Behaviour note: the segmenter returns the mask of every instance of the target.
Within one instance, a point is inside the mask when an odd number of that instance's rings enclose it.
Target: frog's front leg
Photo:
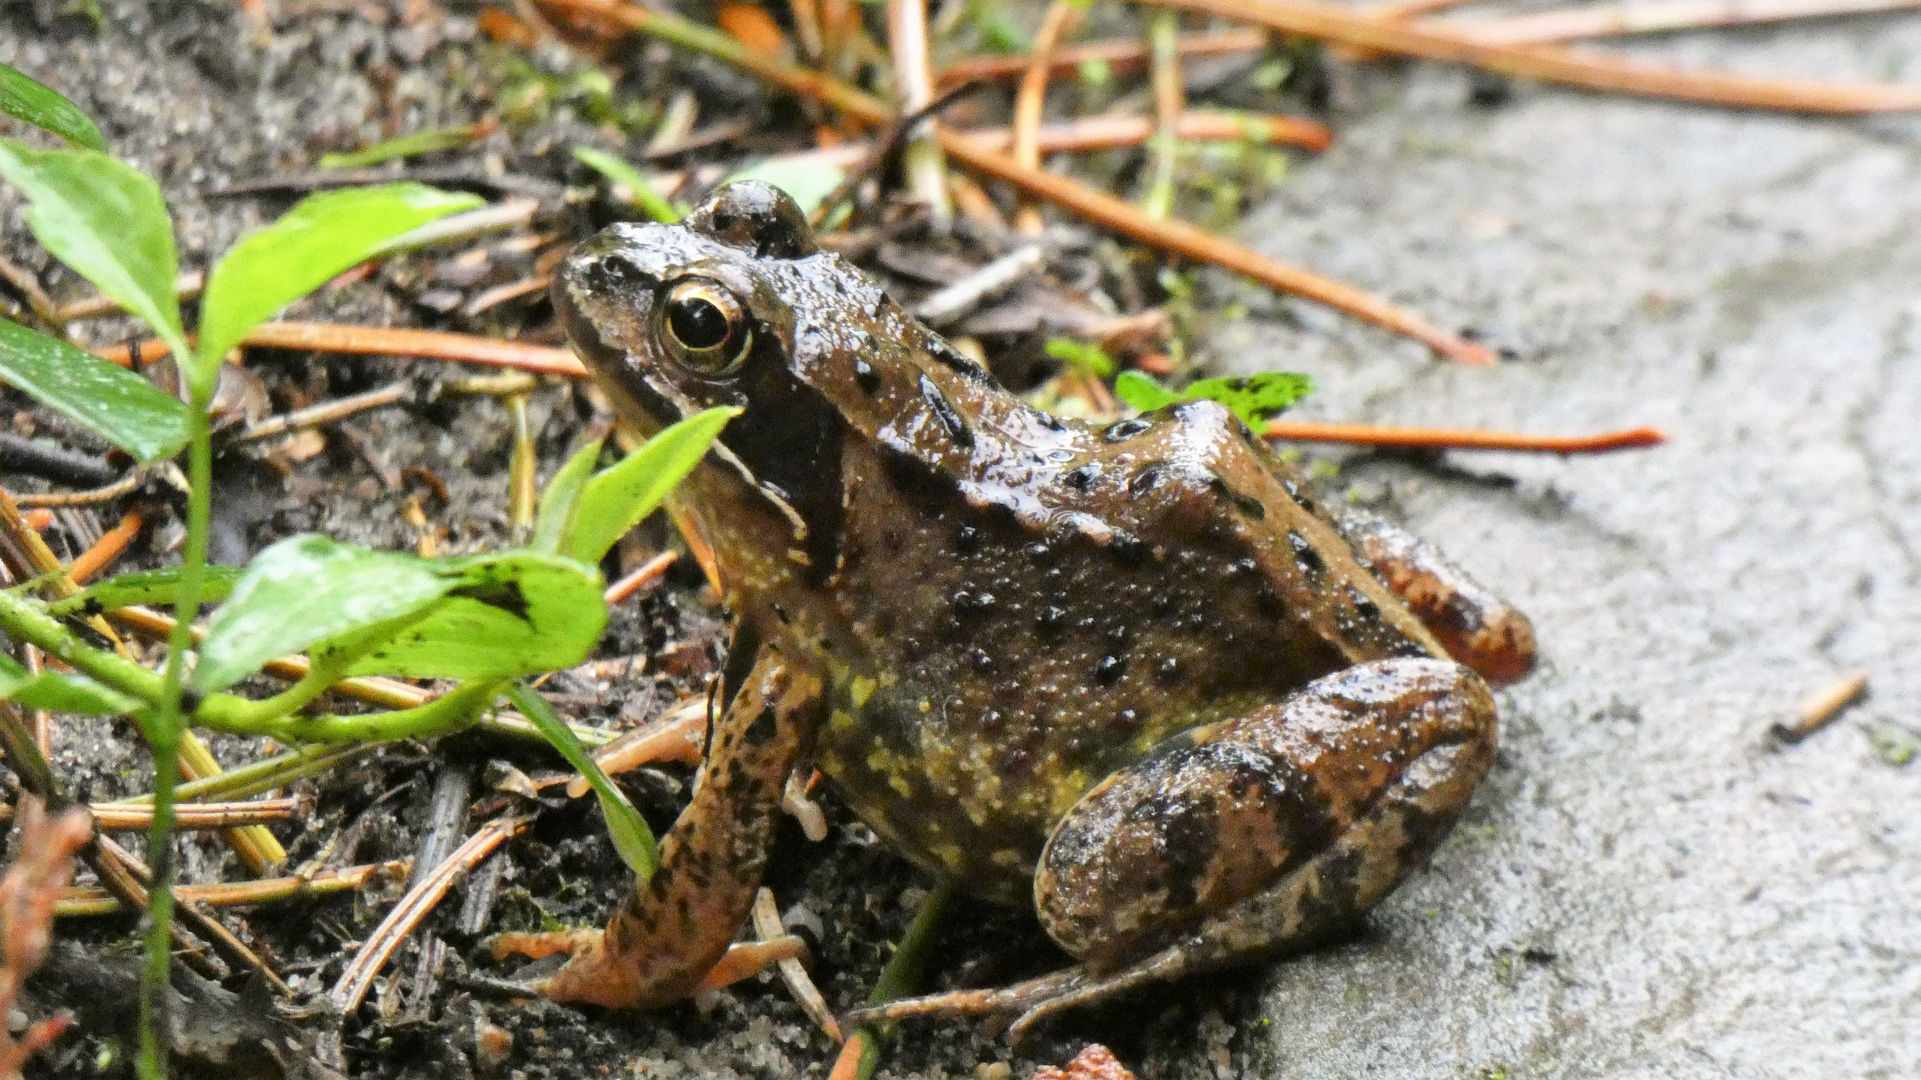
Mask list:
[[[727,687],[732,699],[715,727],[689,803],[660,845],[660,867],[646,883],[639,883],[612,915],[605,931],[573,937],[571,960],[559,971],[534,987],[550,999],[615,1007],[659,1007],[690,997],[727,950],[750,907],[765,864],[787,775],[809,747],[818,725],[820,688],[817,677],[789,663],[772,646],[762,649],[738,689]]]
[[[1495,709],[1484,680],[1458,663],[1431,659],[1392,659],[1366,663],[1316,681],[1277,705],[1169,739],[1141,762],[1110,777],[1087,794],[1058,825],[1043,854],[1035,885],[1036,908],[1049,934],[1082,961],[1079,967],[1004,990],[952,994],[895,1003],[848,1018],[852,1021],[959,1012],[1023,1011],[1014,1036],[1041,1016],[1136,986],[1291,949],[1355,921],[1426,860],[1459,817],[1494,758]]]

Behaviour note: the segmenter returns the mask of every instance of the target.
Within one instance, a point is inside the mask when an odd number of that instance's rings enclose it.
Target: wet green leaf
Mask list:
[[[300,535],[273,544],[254,558],[211,623],[191,683],[203,693],[223,689],[253,673],[271,659],[321,646],[329,641],[384,626],[396,632],[409,620],[418,619],[460,582],[459,574],[447,574],[441,565],[406,554],[371,550],[317,535]]]
[[[368,166],[388,161],[466,146],[477,138],[475,125],[459,125],[395,137],[355,151],[324,153],[315,164],[321,169],[352,168]]]
[[[594,791],[602,808],[611,838],[624,861],[642,882],[649,879],[658,866],[657,846],[650,829],[621,791],[614,785],[551,705],[536,692],[522,684],[515,684],[508,692],[509,699],[587,781]]]
[[[8,656],[0,653],[0,700],[12,701],[26,707],[91,716],[128,714],[144,707],[142,702],[117,692],[83,675],[44,671],[36,675]]]
[[[306,198],[272,224],[243,238],[211,271],[203,297],[196,379],[211,381],[223,356],[243,339],[250,329],[343,271],[378,254],[409,231],[441,217],[483,205],[476,195],[443,192],[415,182],[328,192]]]
[[[0,319],[0,379],[64,415],[145,463],[169,457],[184,445],[188,432],[188,408],[158,389],[142,377],[60,340]]]
[[[123,574],[97,583],[70,597],[54,601],[48,605],[50,614],[62,616],[78,613],[91,614],[119,609],[138,604],[170,605],[177,594],[183,570],[180,566]],[[242,575],[242,568],[222,566],[208,566],[203,569],[202,601],[217,602],[229,596]]]
[[[211,623],[192,682],[202,692],[226,688],[278,656],[304,651],[341,658],[349,675],[383,674],[427,678],[489,678],[513,676],[567,666],[582,660],[597,641],[607,618],[599,573],[567,558],[522,551],[431,561],[403,553],[372,550],[315,535],[301,535],[270,546],[252,561]]]
[[[1302,374],[1273,372],[1244,377],[1224,377],[1199,380],[1178,392],[1172,391],[1143,372],[1129,371],[1121,374],[1115,381],[1116,395],[1133,408],[1142,411],[1151,411],[1182,400],[1214,400],[1226,406],[1252,428],[1257,428],[1267,419],[1293,405],[1313,390],[1312,379]]]
[[[433,563],[448,577],[451,587],[424,617],[402,628],[393,638],[369,650],[348,669],[349,674],[436,678],[486,679],[512,677],[573,666],[585,659],[598,642],[607,620],[603,578],[591,566],[563,557],[520,550]]]
[[[582,494],[570,543],[562,553],[587,564],[597,564],[618,539],[656,509],[669,492],[698,464],[726,423],[741,412],[738,408],[712,408],[664,429],[626,459],[593,477]]]
[[[1114,372],[1114,362],[1097,343],[1077,341],[1067,338],[1056,338],[1046,341],[1044,347],[1046,354],[1099,378],[1105,378]]]
[[[0,140],[0,175],[20,188],[30,201],[25,220],[37,239],[51,252],[124,309],[141,317],[181,358],[187,355],[175,290],[177,259],[170,217],[158,187],[141,173],[111,156],[94,150],[36,150],[14,140]]]
[[[106,150],[104,141],[92,120],[69,99],[9,66],[0,63],[0,111],[25,121],[62,138],[75,147],[100,151]]]
[[[1141,412],[1146,412],[1161,408],[1180,400],[1180,396],[1161,384],[1151,376],[1136,370],[1128,370],[1116,377],[1114,387],[1116,395],[1127,405]]]
[[[684,216],[684,212],[656,192],[649,181],[637,170],[623,160],[611,154],[590,147],[576,146],[572,151],[575,158],[599,173],[610,182],[626,192],[626,199],[647,214],[652,220],[665,224],[677,224]]]
[[[542,495],[536,518],[533,538],[529,546],[536,551],[557,554],[569,550],[581,498],[603,447],[602,440],[595,440],[580,449],[549,481]]]

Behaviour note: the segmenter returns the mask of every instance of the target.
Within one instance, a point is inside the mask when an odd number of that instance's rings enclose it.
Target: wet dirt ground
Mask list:
[[[1215,335],[1210,354],[1230,370],[1304,369],[1321,385],[1301,417],[1573,433],[1654,423],[1672,436],[1659,450],[1576,460],[1457,452],[1429,462],[1348,454],[1331,485],[1398,514],[1533,614],[1544,650],[1541,671],[1502,698],[1504,754],[1465,823],[1427,871],[1384,903],[1361,939],[1255,971],[1201,980],[1063,1022],[1021,1057],[961,1026],[920,1029],[892,1054],[882,1076],[1017,1076],[1099,1038],[1145,1077],[1896,1077],[1921,1057],[1921,765],[1890,764],[1921,729],[1911,657],[1921,643],[1921,235],[1921,122],[1801,119],[1637,102],[1522,84],[1494,105],[1467,75],[1429,66],[1381,65],[1336,81],[1336,148],[1300,167],[1239,232],[1265,250],[1369,287],[1512,353],[1496,370],[1462,369],[1339,317],[1210,276],[1214,299],[1245,299],[1253,314]],[[102,32],[49,3],[0,3],[0,61],[44,71],[99,119],[115,149],[163,180],[191,266],[285,203],[205,198],[212,183],[306,167],[315,151],[376,140],[396,95],[410,129],[468,121],[484,106],[485,66],[461,32],[407,45],[353,15],[311,16],[263,45],[218,4],[106,4]],[[446,1076],[471,1067],[476,1014],[516,1036],[501,1076],[820,1076],[832,1051],[773,985],[728,992],[717,1009],[618,1019],[455,994],[443,984],[426,1020],[369,1023],[347,1042],[355,1076]],[[774,884],[824,923],[819,966],[831,1000],[863,994],[922,881],[844,825],[823,854],[786,832]],[[1897,19],[1690,37],[1636,47],[1652,59],[1827,78],[1920,79],[1921,20]],[[524,753],[462,743],[437,759],[404,750],[321,791],[322,823],[390,808],[360,859],[409,853],[441,772]],[[565,920],[592,922],[620,886],[594,815],[576,811],[509,851],[509,881]],[[451,476],[463,511],[503,490],[505,417],[481,403],[421,435],[400,415],[363,429]],[[253,492],[264,511],[233,526],[252,540],[303,527],[405,546],[393,496],[329,502],[298,486]],[[1031,921],[963,906],[949,931],[950,976],[1007,978],[1009,951],[1047,961]],[[379,919],[381,904],[342,903],[253,921],[284,959],[315,962]],[[1806,691],[1864,667],[1873,696],[1803,744],[1780,750],[1765,735]],[[378,289],[335,296],[312,317],[419,320]],[[56,1072],[92,1076],[104,1035],[83,1030]],[[327,363],[334,389],[364,388],[400,369]],[[553,393],[544,452],[558,461],[575,401]],[[320,460],[365,493],[368,465],[344,451]],[[451,981],[473,958],[446,917]],[[620,649],[661,648],[628,621]],[[671,806],[673,782],[660,779],[647,810]],[[398,74],[384,92],[364,73],[382,63]],[[8,216],[8,252],[35,265]]]

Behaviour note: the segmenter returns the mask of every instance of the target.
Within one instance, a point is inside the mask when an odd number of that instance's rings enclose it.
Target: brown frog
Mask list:
[[[708,406],[743,407],[679,495],[678,516],[711,546],[736,627],[710,743],[690,804],[662,844],[662,864],[540,989],[556,1000],[653,1007],[687,997],[727,948],[752,901],[789,773],[811,763],[834,782],[847,804],[900,853],[986,898],[1033,903],[1045,928],[1080,964],[1015,988],[898,1004],[889,1015],[993,1009],[1043,1014],[1145,982],[1279,952],[1355,920],[1426,859],[1460,815],[1495,754],[1496,713],[1484,678],[1515,679],[1532,663],[1532,633],[1523,617],[1475,587],[1426,546],[1377,521],[1344,519],[1314,501],[1298,476],[1224,407],[1201,400],[1097,427],[1031,409],[835,254],[818,251],[799,208],[778,189],[748,181],[718,190],[680,226],[616,224],[564,262],[552,291],[573,342],[623,419],[648,434]]]

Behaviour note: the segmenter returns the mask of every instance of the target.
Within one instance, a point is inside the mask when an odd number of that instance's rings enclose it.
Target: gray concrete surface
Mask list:
[[[1921,1070],[1921,764],[1890,765],[1869,734],[1920,730],[1921,586],[1921,122],[1824,120],[1687,108],[1524,85],[1499,109],[1468,106],[1465,75],[1425,66],[1361,77],[1362,115],[1341,125],[1338,148],[1308,165],[1242,232],[1268,251],[1385,291],[1447,325],[1471,326],[1520,357],[1494,370],[1460,369],[1332,315],[1248,294],[1257,316],[1214,342],[1235,367],[1309,370],[1324,386],[1300,416],[1573,433],[1653,423],[1673,436],[1663,450],[1579,459],[1454,453],[1455,472],[1352,461],[1344,471],[1532,614],[1544,648],[1540,672],[1504,696],[1504,756],[1466,823],[1427,872],[1381,907],[1367,939],[1277,965],[1261,1011],[1269,1036],[1228,1072],[1281,1077],[1913,1077]],[[1647,58],[1816,77],[1921,80],[1921,20],[1913,18],[1685,39],[1638,48]],[[1872,698],[1799,747],[1772,750],[1763,735],[1805,693],[1856,667],[1873,673]]]

